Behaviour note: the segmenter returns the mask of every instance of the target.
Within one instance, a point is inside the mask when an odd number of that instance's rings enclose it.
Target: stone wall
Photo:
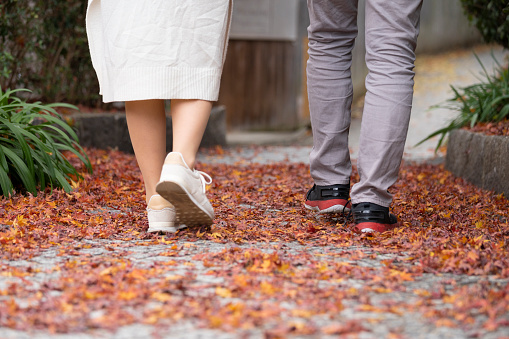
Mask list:
[[[484,189],[495,191],[509,197],[509,136],[488,136],[478,133],[474,133],[459,129],[451,132],[449,138],[446,159],[446,169],[452,172],[455,176],[462,177],[475,185]]]
[[[125,113],[89,113],[87,114],[76,114],[71,116],[72,125],[76,130],[81,146],[106,149],[107,148],[117,149],[123,152],[130,153],[134,153],[130,140]],[[200,147],[222,146],[226,146],[226,115],[224,106],[213,107]],[[171,117],[167,115],[166,132],[167,137],[166,148],[168,152],[172,150],[172,128]]]

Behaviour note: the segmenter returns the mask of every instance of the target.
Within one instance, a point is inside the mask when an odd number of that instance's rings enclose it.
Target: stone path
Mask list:
[[[346,301],[344,310],[337,316],[345,323],[364,318],[363,326],[365,330],[355,334],[354,338],[387,338],[391,336],[407,338],[470,338],[482,334],[483,339],[502,338],[509,334],[509,327],[503,327],[493,332],[466,332],[462,329],[435,325],[429,322],[423,314],[407,311],[402,308],[398,311],[400,304],[412,304],[417,298],[416,293],[432,293],[441,286],[452,291],[451,281],[459,285],[472,286],[484,281],[495,287],[508,284],[509,280],[490,277],[465,276],[448,274],[423,274],[419,280],[402,282],[403,290],[381,293],[367,292],[364,297],[369,299],[373,305],[382,305],[389,302],[396,306],[391,314],[374,309],[359,310],[360,301]],[[180,243],[184,248],[178,255],[170,257],[153,255],[167,249],[167,245],[159,245],[143,246],[121,242],[95,240],[88,242],[95,247],[80,250],[80,254],[91,255],[100,261],[102,256],[114,256],[115,252],[105,249],[114,242],[123,247],[113,247],[114,251],[128,253],[130,261],[138,268],[149,268],[152,264],[168,261],[177,261],[176,265],[169,266],[167,273],[168,277],[177,276],[193,275],[196,284],[221,286],[223,281],[208,274],[211,269],[203,266],[201,261],[192,259],[194,255],[206,252],[221,252],[226,246],[209,242]],[[186,321],[162,330],[148,325],[138,324],[122,327],[115,333],[96,331],[91,333],[51,334],[40,332],[22,332],[0,327],[0,338],[37,338],[41,339],[58,338],[87,338],[102,337],[123,339],[151,337],[166,338],[264,338],[263,328],[230,333],[196,327],[192,322]],[[340,262],[345,262],[341,254],[350,251],[362,251],[367,254],[375,254],[374,258],[362,259],[350,264],[377,270],[384,266],[384,260],[394,259],[402,263],[408,258],[404,253],[397,256],[377,255],[368,248],[355,247],[344,248],[304,246],[296,243],[285,244],[283,251],[280,244],[257,243],[239,246],[234,244],[226,245],[227,248],[257,248],[270,254],[276,247],[283,257],[289,255],[311,254],[316,260],[333,259]],[[58,278],[59,272],[53,272],[52,268],[69,260],[68,256],[58,256],[58,252],[50,249],[29,260],[18,261],[10,264],[17,267],[30,266],[34,270],[40,270],[40,274],[24,279],[0,276],[0,290],[17,279],[21,283],[32,283],[34,288]],[[359,279],[348,279],[339,283],[361,292],[368,282]],[[333,319],[319,315],[312,318],[317,327],[326,327],[336,323]],[[439,300],[435,302],[434,308],[451,307]],[[204,295],[214,292],[214,287],[200,291]],[[319,284],[324,287],[332,283],[320,280]],[[298,307],[290,303],[286,307],[290,309]],[[314,338],[314,336],[298,336],[304,338]],[[337,337],[331,335],[324,338],[332,338]],[[477,320],[484,320],[481,315]],[[24,300],[16,300],[22,304]],[[62,292],[54,291],[56,295]],[[94,316],[101,316],[100,312]]]

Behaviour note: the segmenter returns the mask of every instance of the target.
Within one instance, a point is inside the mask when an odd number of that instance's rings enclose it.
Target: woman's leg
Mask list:
[[[204,133],[211,111],[212,103],[208,101],[198,100],[171,100],[172,130],[173,128],[173,151],[178,152],[182,154],[187,165],[192,169],[195,167],[196,155]]]
[[[165,109],[163,100],[145,100],[141,101],[126,101],[126,117],[130,136],[138,164],[142,173],[145,185],[147,204],[151,196],[156,195],[155,187],[160,177],[163,164],[166,153],[166,120]]]
[[[157,192],[174,206],[176,215],[175,223],[179,225],[183,224],[188,226],[199,225],[211,225],[214,218],[213,208],[205,193],[206,185],[211,179],[207,174],[194,170],[196,155],[208,121],[211,109],[211,103],[203,100],[172,100],[171,107],[173,130],[173,151],[166,157],[163,167],[160,181],[156,188]]]

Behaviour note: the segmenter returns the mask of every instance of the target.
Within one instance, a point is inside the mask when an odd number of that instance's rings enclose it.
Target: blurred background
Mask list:
[[[228,131],[293,131],[310,124],[306,90],[307,28],[309,21],[305,0],[235,0],[230,42],[222,80],[220,98],[217,104],[226,106],[226,122]],[[0,7],[0,84],[2,89],[27,88],[33,91],[31,99],[52,102],[61,101],[79,105],[85,110],[93,109],[101,111],[123,107],[102,104],[98,92],[98,83],[91,65],[85,28],[86,1],[54,0],[39,1],[29,0],[2,0]],[[418,55],[441,53],[481,43],[481,38],[474,26],[470,25],[459,0],[425,0],[422,11],[421,32],[418,43]],[[364,61],[364,0],[359,0],[359,34],[354,52],[353,71],[355,98],[362,98],[364,91],[364,77],[367,71]]]

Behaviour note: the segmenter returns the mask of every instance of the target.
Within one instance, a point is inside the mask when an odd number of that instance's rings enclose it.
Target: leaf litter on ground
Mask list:
[[[392,189],[394,196],[393,210],[405,226],[390,232],[371,236],[356,234],[343,216],[317,216],[303,208],[304,196],[311,183],[308,165],[287,163],[243,165],[199,164],[199,169],[214,176],[208,194],[216,212],[215,222],[210,229],[186,229],[177,234],[155,235],[146,233],[145,199],[142,181],[134,156],[119,152],[90,149],[88,153],[94,168],[93,176],[82,169],[85,180],[75,183],[72,193],[57,190],[41,192],[37,197],[17,195],[0,201],[0,279],[0,326],[21,330],[42,330],[57,333],[115,330],[122,326],[137,323],[162,327],[186,321],[204,328],[243,332],[261,329],[266,337],[276,338],[291,335],[346,335],[369,331],[387,315],[421,314],[431,326],[454,327],[480,334],[507,327],[509,310],[509,202],[503,195],[481,190],[448,172],[441,165],[403,164],[400,179]],[[341,312],[349,308],[365,316],[365,320],[344,318]],[[436,276],[436,287],[418,287],[423,276]],[[217,148],[207,152],[221,156],[229,151]],[[144,246],[148,252],[141,257],[137,251]],[[359,179],[354,166],[353,183]],[[406,298],[392,298],[398,293]],[[327,319],[322,327],[319,319]]]

